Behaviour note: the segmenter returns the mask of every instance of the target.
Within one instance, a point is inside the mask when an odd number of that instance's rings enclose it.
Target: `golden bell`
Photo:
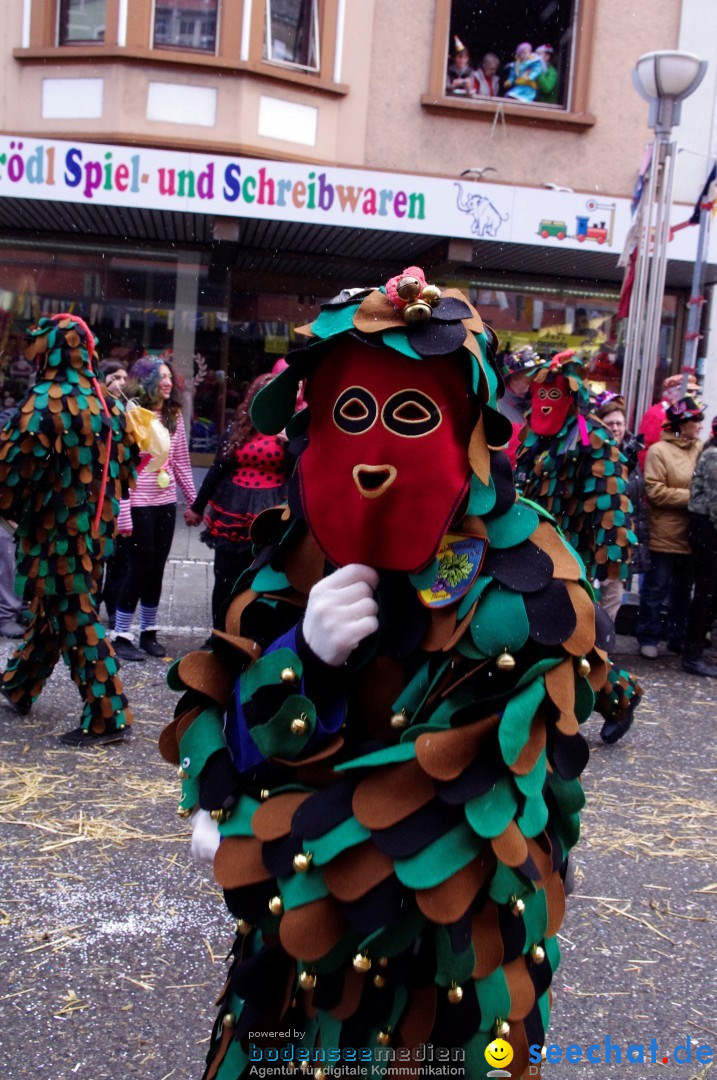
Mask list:
[[[180,817],[184,818],[188,818],[192,813],[192,809],[184,807],[179,805],[177,809],[177,813]]]
[[[222,1028],[227,1027],[233,1027],[236,1022],[236,1018],[234,1014],[228,1011],[222,1018]]]
[[[383,968],[387,968],[389,961],[387,957],[383,956],[379,957],[377,962],[379,967]]]
[[[397,293],[400,298],[405,301],[411,301],[416,299],[421,292],[421,282],[415,277],[411,275],[406,275],[399,280],[397,287]]]
[[[525,910],[525,904],[523,900],[517,897],[513,896],[510,899],[510,905],[512,914],[519,917],[523,915]]]
[[[189,778],[189,774],[180,766],[177,771],[177,775],[180,780],[185,780]]]
[[[308,731],[308,724],[303,715],[292,720],[290,727],[291,733],[298,736],[303,736]]]
[[[585,657],[581,657],[579,661],[577,666],[578,674],[582,677],[587,678],[591,671],[591,665]]]
[[[516,665],[516,661],[512,654],[504,650],[497,658],[496,665],[499,670],[507,672],[512,671]]]
[[[546,955],[545,950],[540,945],[534,944],[531,949],[531,955],[532,959],[535,964],[541,964],[544,962]]]
[[[314,1076],[315,1080],[325,1080],[327,1074],[323,1068],[319,1067],[314,1072]]]
[[[432,310],[431,305],[422,300],[416,300],[406,306],[403,310],[402,314],[405,322],[410,323],[414,323],[426,321],[431,317]]]
[[[269,798],[270,794],[269,789],[261,789],[259,794],[260,800],[264,801]]]
[[[385,1030],[378,1030],[376,1037],[377,1043],[381,1046],[385,1047],[389,1045],[391,1040],[391,1036],[389,1031]]]
[[[368,955],[361,953],[354,955],[352,963],[355,970],[360,973],[366,973],[371,969],[372,963],[371,959]]]
[[[398,730],[404,729],[408,724],[408,719],[405,708],[400,710],[400,711],[393,714],[390,720],[390,725],[393,729]]]
[[[252,925],[244,919],[237,920],[235,928],[237,933],[243,936],[248,935],[252,930]]]
[[[439,303],[442,297],[442,292],[436,285],[426,285],[421,292],[421,299],[425,301],[434,307]]]
[[[312,859],[312,854],[302,852],[294,856],[293,861],[293,867],[296,872],[304,873],[308,871],[310,867]]]
[[[315,988],[317,980],[316,975],[308,971],[301,971],[299,978],[299,983],[303,990],[312,990]]]
[[[278,916],[282,914],[284,909],[282,899],[280,896],[276,895],[269,900],[268,906],[270,911],[273,915]]]
[[[223,809],[217,809],[210,811],[210,818],[220,824],[226,821],[229,817],[229,812]]]
[[[374,986],[379,989],[384,987],[386,983],[386,978],[382,975],[377,973],[374,976],[372,981]]]
[[[540,1050],[541,1061],[545,1061],[547,1058],[547,1049],[544,1045]]]
[[[511,1029],[509,1024],[505,1020],[497,1019],[493,1030],[496,1037],[506,1039],[510,1033]]]
[[[457,1004],[461,1002],[464,996],[464,992],[461,986],[455,984],[450,987],[447,993],[447,998],[450,1004]]]
[[[280,678],[282,682],[294,683],[298,681],[298,676],[295,670],[292,667],[288,666],[280,671]]]

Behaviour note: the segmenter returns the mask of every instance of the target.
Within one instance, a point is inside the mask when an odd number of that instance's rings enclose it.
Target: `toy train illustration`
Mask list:
[[[590,214],[602,209],[607,212],[608,221],[591,222],[588,215],[576,215],[575,233],[569,233],[567,222],[563,220],[542,219],[538,226],[537,233],[543,239],[555,238],[561,241],[567,238],[574,239],[581,243],[589,241],[601,245],[606,243],[611,245],[615,215],[616,203],[600,203],[593,199],[589,199],[585,205]]]
[[[608,230],[605,222],[590,225],[588,216],[577,216],[574,237],[578,242],[593,241],[602,244],[608,241]],[[563,241],[569,235],[566,221],[553,221],[544,219],[539,223],[538,234],[544,239],[553,237]]]

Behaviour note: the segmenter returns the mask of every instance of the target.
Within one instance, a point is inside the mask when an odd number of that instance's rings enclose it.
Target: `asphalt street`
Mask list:
[[[232,941],[232,923],[209,872],[191,862],[187,826],[175,813],[179,783],[156,749],[159,732],[172,713],[177,696],[165,685],[167,659],[124,665],[123,676],[137,722],[128,743],[83,752],[61,748],[54,736],[77,724],[80,698],[61,665],[26,720],[0,708],[0,1077],[4,1080],[95,1080],[140,1077],[150,1080],[198,1080],[214,1015],[213,1001],[223,985],[224,957]],[[575,887],[560,936],[563,960],[553,985],[555,997],[549,1043],[597,1048],[604,1061],[606,1038],[622,1049],[622,1063],[548,1064],[542,1076],[562,1080],[640,1080],[651,1077],[711,1080],[717,1067],[696,1062],[695,1048],[707,1044],[717,1052],[717,827],[715,737],[717,730],[717,682],[683,674],[677,658],[666,654],[653,663],[638,657],[632,639],[618,639],[623,657],[642,680],[646,695],[631,733],[613,748],[599,743],[599,717],[589,720],[586,731],[593,752],[584,779],[588,801],[575,858]],[[208,627],[211,562],[195,533],[179,528],[167,572],[159,622],[173,658],[202,644]],[[645,1044],[645,1063],[624,1061],[629,1044]],[[693,1063],[678,1064],[673,1053],[690,1038]],[[12,644],[0,638],[0,661],[9,655]],[[649,1062],[651,1040],[656,1040],[657,1062]]]

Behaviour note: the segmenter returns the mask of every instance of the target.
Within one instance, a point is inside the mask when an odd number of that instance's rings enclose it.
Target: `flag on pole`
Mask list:
[[[626,267],[621,289],[618,308],[616,314],[616,319],[623,319],[627,318],[629,314],[630,304],[635,278],[637,254],[637,246],[635,245],[630,253]]]
[[[644,193],[652,162],[654,144],[647,144],[639,166],[631,204],[632,223],[628,231],[623,249],[617,265],[625,269],[618,308],[616,315],[618,319],[627,318],[635,279],[637,254],[644,207]]]
[[[691,216],[689,220],[690,224],[699,224],[701,211],[701,207],[703,202],[707,201],[710,186],[717,178],[717,162],[712,168],[696,203]]]

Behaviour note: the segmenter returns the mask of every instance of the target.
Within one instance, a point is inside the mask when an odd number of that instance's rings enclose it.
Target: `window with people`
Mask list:
[[[451,0],[450,33],[446,72],[445,92],[447,96],[474,99],[501,98],[518,103],[567,108],[569,103],[570,77],[575,25],[579,0],[542,0],[529,4],[522,0],[486,0],[479,6],[468,0]]]

